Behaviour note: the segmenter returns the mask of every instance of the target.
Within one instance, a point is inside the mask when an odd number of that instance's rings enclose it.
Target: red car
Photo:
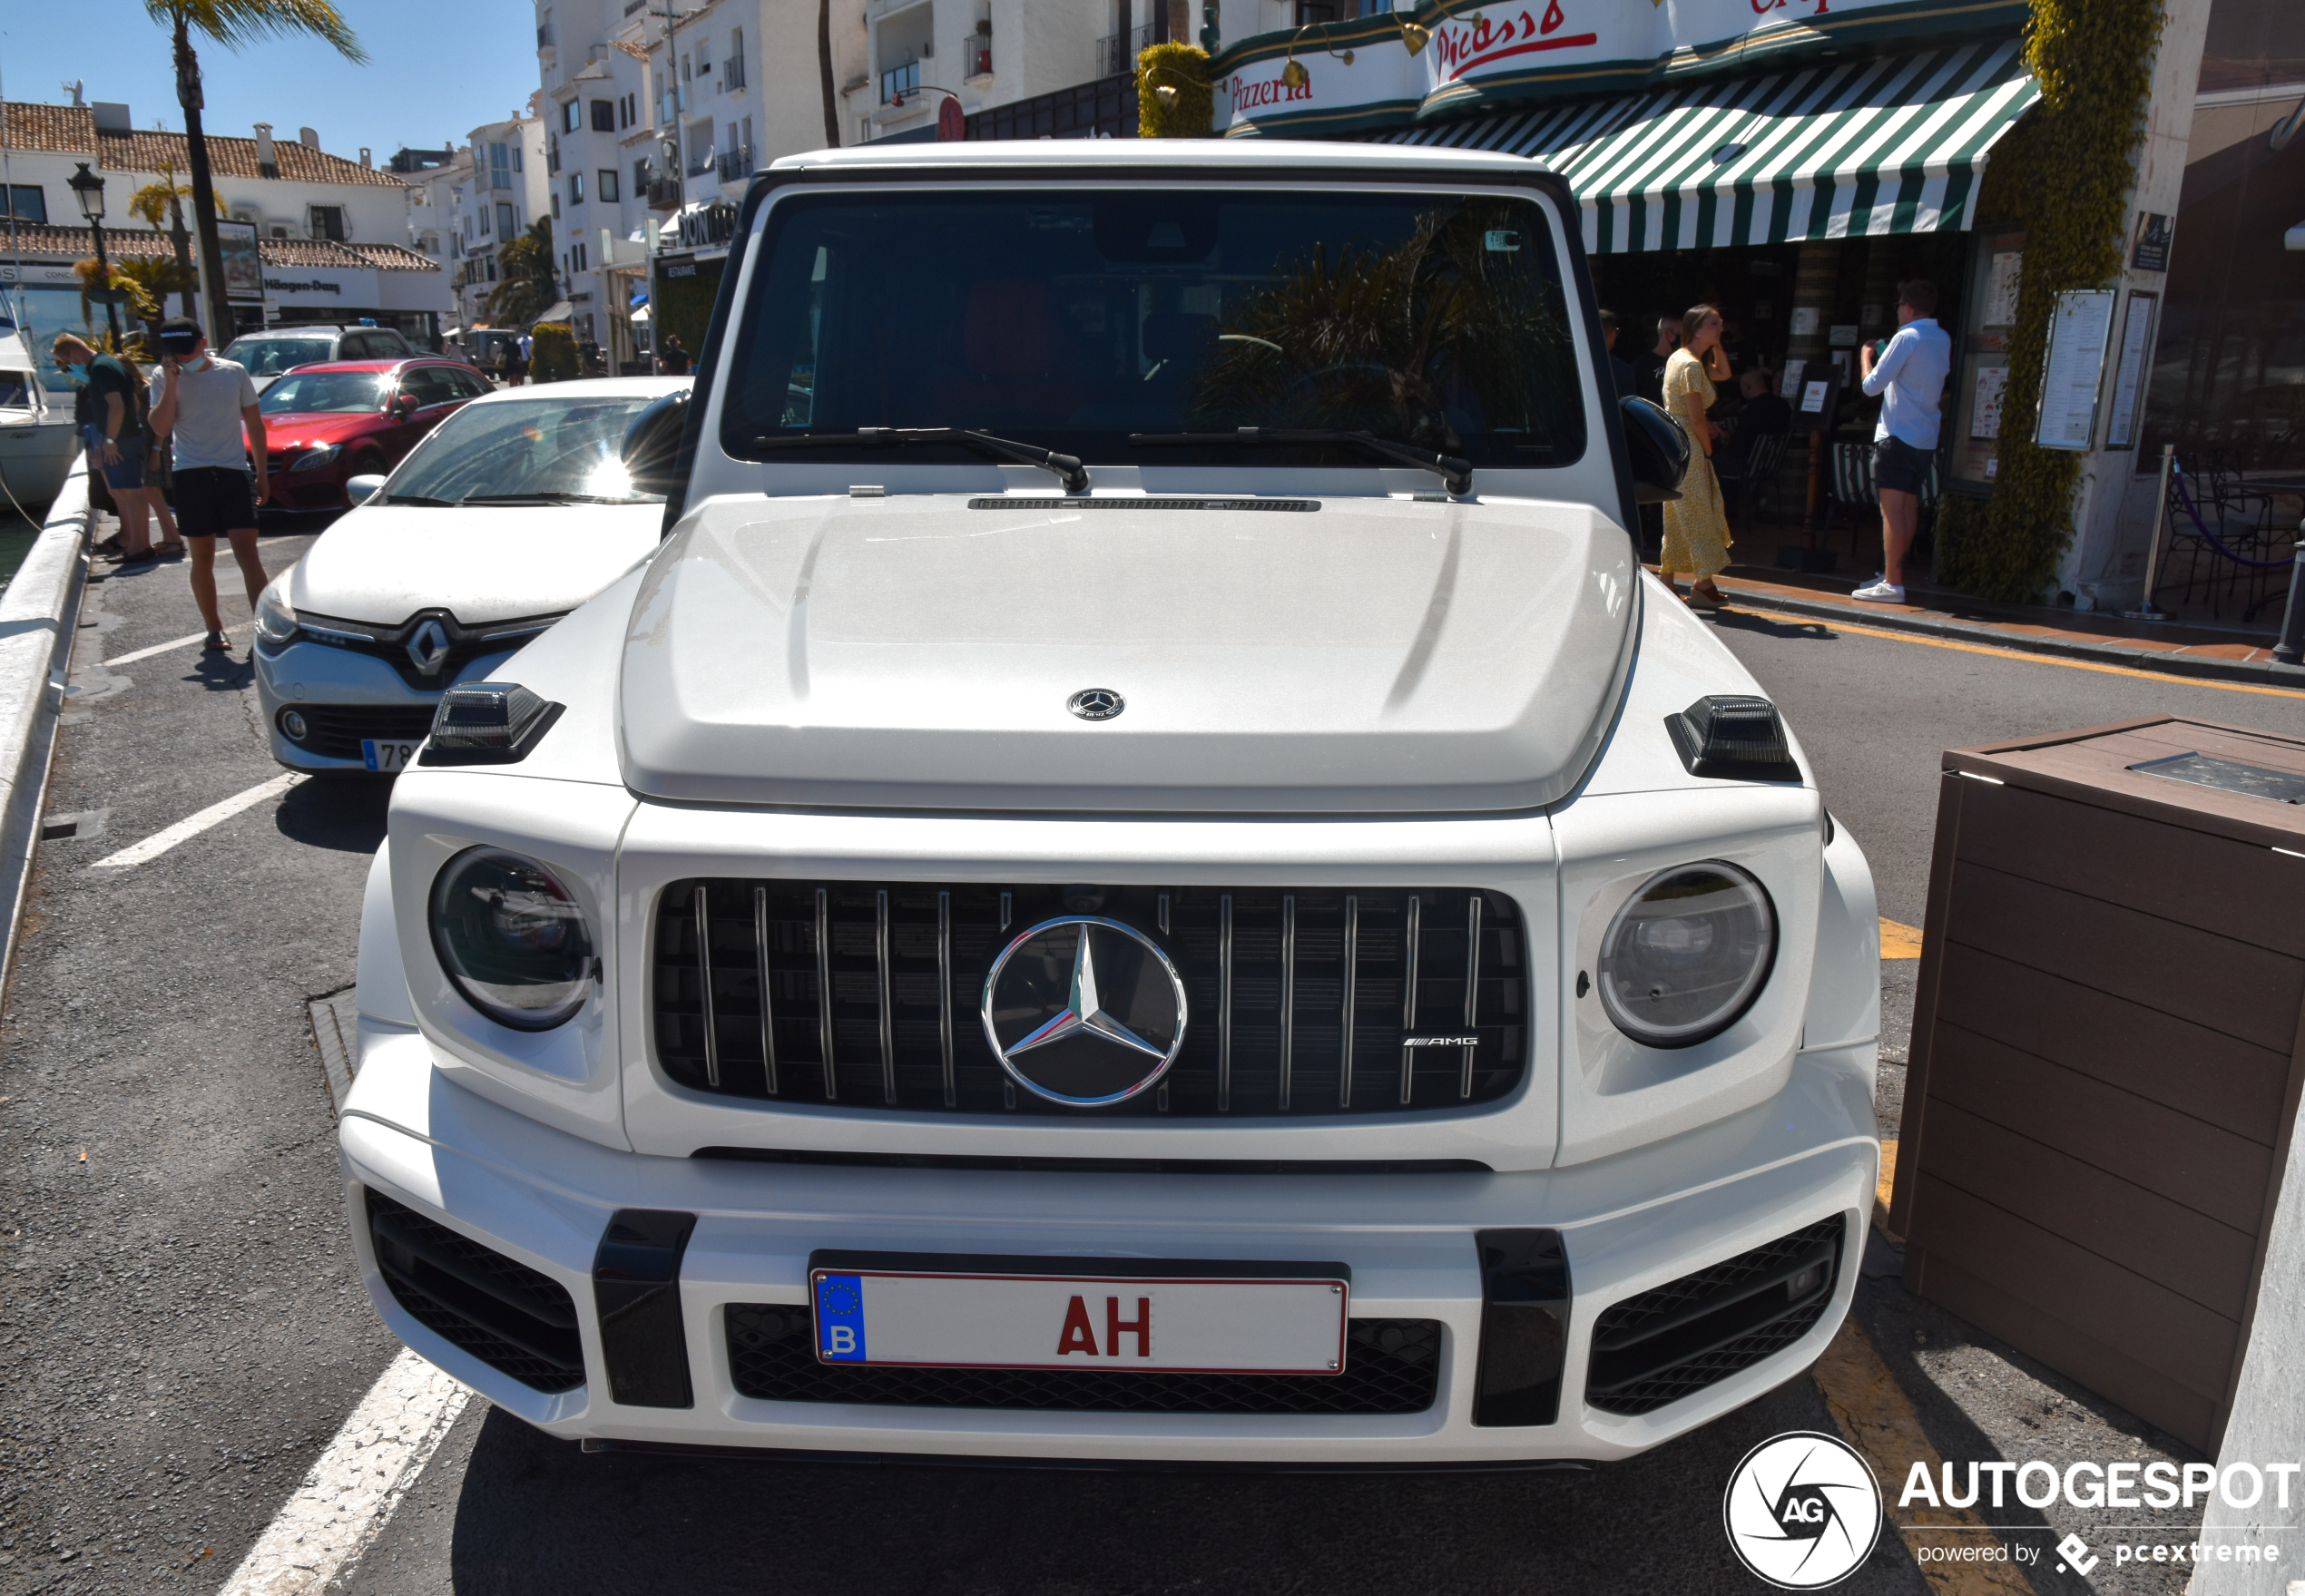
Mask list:
[[[267,426],[268,466],[273,505],[283,509],[313,510],[348,507],[346,483],[353,476],[388,472],[428,432],[466,401],[493,391],[486,378],[463,362],[423,357],[319,363],[299,367],[274,380],[258,400]]]

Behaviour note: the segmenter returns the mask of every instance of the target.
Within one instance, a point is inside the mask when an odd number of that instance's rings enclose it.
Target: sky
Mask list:
[[[207,132],[251,137],[257,121],[272,122],[276,137],[293,140],[304,125],[316,129],[323,150],[352,159],[365,144],[380,166],[399,147],[437,148],[466,142],[473,126],[520,113],[539,84],[533,6],[525,0],[336,0],[370,60],[358,66],[319,40],[270,38],[233,52],[195,40],[202,67]],[[126,102],[135,128],[181,131],[168,32],[150,18],[140,0],[8,0],[0,5],[0,93],[12,101],[69,103],[64,83],[82,79],[86,101]]]

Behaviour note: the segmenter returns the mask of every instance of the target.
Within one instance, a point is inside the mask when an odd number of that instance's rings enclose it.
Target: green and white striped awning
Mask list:
[[[1763,77],[1727,80],[1391,133],[1383,142],[1498,151],[1533,157],[1564,176],[1582,201],[1585,248],[1601,254],[1967,229],[1988,150],[2039,96],[2015,39],[1864,61],[1825,63]]]

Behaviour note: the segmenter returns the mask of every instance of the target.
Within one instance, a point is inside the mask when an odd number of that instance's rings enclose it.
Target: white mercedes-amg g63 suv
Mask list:
[[[668,496],[662,548],[481,683],[455,688],[394,796],[361,925],[358,1075],[339,1132],[352,1234],[374,1304],[404,1341],[496,1404],[561,1437],[858,1454],[1395,1467],[1623,1457],[1702,1424],[1805,1368],[1845,1316],[1876,1183],[1877,919],[1865,860],[1829,817],[1801,750],[1741,665],[1637,562],[1634,506],[1677,487],[1687,446],[1658,411],[1614,399],[1570,192],[1525,160],[1374,145],[1151,141],[906,145],[784,159],[749,190],[692,393],[652,406],[624,441],[632,479]]]

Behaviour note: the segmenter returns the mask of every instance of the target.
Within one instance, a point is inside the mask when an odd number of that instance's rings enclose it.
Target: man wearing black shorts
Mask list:
[[[208,632],[205,647],[214,651],[229,649],[215,592],[214,566],[217,536],[227,536],[242,575],[251,612],[268,581],[258,553],[257,507],[270,498],[266,429],[252,383],[243,367],[211,355],[196,322],[174,318],[161,327],[164,392],[151,414],[153,436],[172,437],[177,521],[189,547],[191,587]],[[255,473],[252,493],[248,472],[250,460]]]

